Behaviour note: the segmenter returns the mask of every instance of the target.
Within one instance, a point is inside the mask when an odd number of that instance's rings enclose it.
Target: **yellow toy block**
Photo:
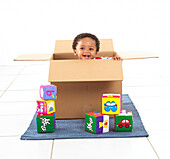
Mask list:
[[[106,114],[111,115],[120,114],[121,108],[121,98],[120,94],[103,94],[102,99],[102,114]]]
[[[41,99],[37,100],[37,113],[40,114],[50,114],[55,112],[55,100],[48,100]]]

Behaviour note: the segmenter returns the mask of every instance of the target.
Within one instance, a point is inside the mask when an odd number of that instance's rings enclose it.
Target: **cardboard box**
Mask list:
[[[72,41],[68,41],[61,40],[63,41],[56,41],[54,53],[52,58],[50,61],[49,78],[49,82],[54,85],[57,85],[58,91],[58,97],[56,101],[56,119],[69,118],[85,118],[85,113],[95,111],[101,111],[101,98],[104,93],[108,93],[121,94],[122,96],[122,84],[123,76],[122,65],[122,61],[106,60],[108,59],[102,60],[78,60],[76,56],[75,56],[71,47],[72,45]],[[101,44],[100,52],[98,56],[113,56],[113,46],[111,38],[106,40],[100,40]]]
[[[85,118],[85,113],[95,111],[101,111],[101,98],[103,94],[111,93],[114,94],[121,94],[121,100],[122,98],[122,82],[123,78],[122,61],[118,61],[107,59],[85,60],[78,60],[74,54],[72,48],[72,40],[56,40],[54,52],[49,59],[50,60],[49,77],[49,82],[54,85],[57,85],[58,91],[58,96],[56,102],[56,119],[81,118]],[[114,52],[113,43],[112,39],[100,39],[100,51],[97,56],[113,56]],[[128,57],[131,59],[135,58],[136,59],[140,58],[157,57],[150,55],[144,54],[144,56],[135,54],[135,55],[126,56],[129,52],[123,54],[123,58],[128,59]],[[20,60],[26,60],[23,54],[17,58]],[[32,57],[27,55],[28,60],[32,60]],[[42,59],[47,60],[48,56],[45,59],[40,57],[40,61]],[[37,60],[38,55],[35,55]]]

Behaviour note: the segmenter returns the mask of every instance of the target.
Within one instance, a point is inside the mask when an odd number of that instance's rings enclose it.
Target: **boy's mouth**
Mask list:
[[[83,58],[87,59],[91,58],[91,54],[83,54],[83,56],[82,54]]]

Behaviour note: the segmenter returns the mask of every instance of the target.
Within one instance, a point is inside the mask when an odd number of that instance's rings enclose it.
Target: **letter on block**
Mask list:
[[[55,119],[55,113],[47,115],[41,115],[37,114],[36,120],[37,126],[37,132],[39,133],[43,133],[54,132],[56,128]]]
[[[119,114],[121,110],[121,98],[120,94],[103,94],[102,99],[102,113],[105,114],[112,115]]]
[[[46,115],[47,114],[51,114],[55,112],[55,100],[48,100],[40,99],[38,100],[37,101],[37,112],[38,114],[42,114]]]
[[[92,133],[97,134],[108,132],[109,132],[109,116],[107,115],[101,114],[101,112],[95,111],[94,112],[90,112],[85,114],[85,130]]]
[[[130,111],[122,110],[122,111],[119,115],[115,115],[115,131],[132,131],[133,129],[133,118],[132,111]]]
[[[40,88],[40,98],[43,99],[47,100],[50,99],[56,99],[57,95],[57,89],[55,85],[41,85]]]

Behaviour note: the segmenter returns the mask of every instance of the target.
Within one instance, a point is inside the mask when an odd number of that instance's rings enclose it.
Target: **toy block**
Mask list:
[[[122,110],[122,111],[119,115],[115,115],[114,120],[115,118],[115,131],[132,131],[133,129],[133,118],[132,111],[130,111]]]
[[[55,119],[55,113],[46,115],[39,114],[38,113],[36,118],[37,128],[37,132],[39,133],[43,133],[54,132],[56,128]]]
[[[40,98],[42,99],[46,99],[44,100],[52,99],[50,100],[56,99],[57,95],[57,89],[55,85],[41,85],[40,88]]]
[[[101,112],[95,111],[94,112],[90,112],[85,114],[85,130],[92,133],[97,134],[109,132],[109,116],[107,115],[101,114]]]
[[[120,94],[103,94],[102,99],[102,114],[106,114],[111,115],[119,114],[121,110],[121,98]]]
[[[40,114],[45,114],[43,115],[54,113],[55,111],[55,100],[48,100],[41,99],[37,100],[37,113]]]
[[[112,59],[114,57],[110,57],[106,56],[107,57],[96,57],[93,59]]]

